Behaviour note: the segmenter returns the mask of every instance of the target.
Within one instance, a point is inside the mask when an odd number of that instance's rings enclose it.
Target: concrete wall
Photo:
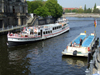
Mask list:
[[[52,23],[55,23],[56,19],[52,18],[48,18],[44,19],[38,19],[38,24],[41,25]]]

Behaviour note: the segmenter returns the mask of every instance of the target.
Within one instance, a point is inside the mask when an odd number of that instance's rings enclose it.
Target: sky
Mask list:
[[[67,8],[79,8],[81,5],[83,9],[85,5],[86,3],[86,8],[93,8],[96,2],[96,6],[100,6],[100,0],[58,0],[58,2],[62,7]],[[26,0],[29,1],[33,1],[31,0]]]

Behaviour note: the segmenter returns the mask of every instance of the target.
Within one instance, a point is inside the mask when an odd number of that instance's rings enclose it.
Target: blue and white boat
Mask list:
[[[96,37],[94,33],[89,34],[91,35],[87,35],[84,33],[80,33],[80,35],[75,38],[72,42],[73,43],[69,43],[67,47],[65,47],[67,48],[62,51],[62,55],[68,55],[77,56],[81,56],[88,57],[88,52],[90,52],[92,48],[95,43]],[[82,39],[82,43],[80,46],[80,39]]]

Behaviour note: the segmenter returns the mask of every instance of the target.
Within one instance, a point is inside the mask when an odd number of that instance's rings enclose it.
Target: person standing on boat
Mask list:
[[[72,41],[70,45],[71,47],[72,45]]]
[[[82,41],[83,41],[80,37],[80,47],[82,45]]]

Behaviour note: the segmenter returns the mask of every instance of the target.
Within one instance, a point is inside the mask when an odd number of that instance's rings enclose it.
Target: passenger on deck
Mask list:
[[[72,48],[72,41],[70,45]]]
[[[82,41],[83,41],[80,37],[80,47],[82,45]]]
[[[76,42],[74,42],[73,46],[75,47],[76,46]]]

